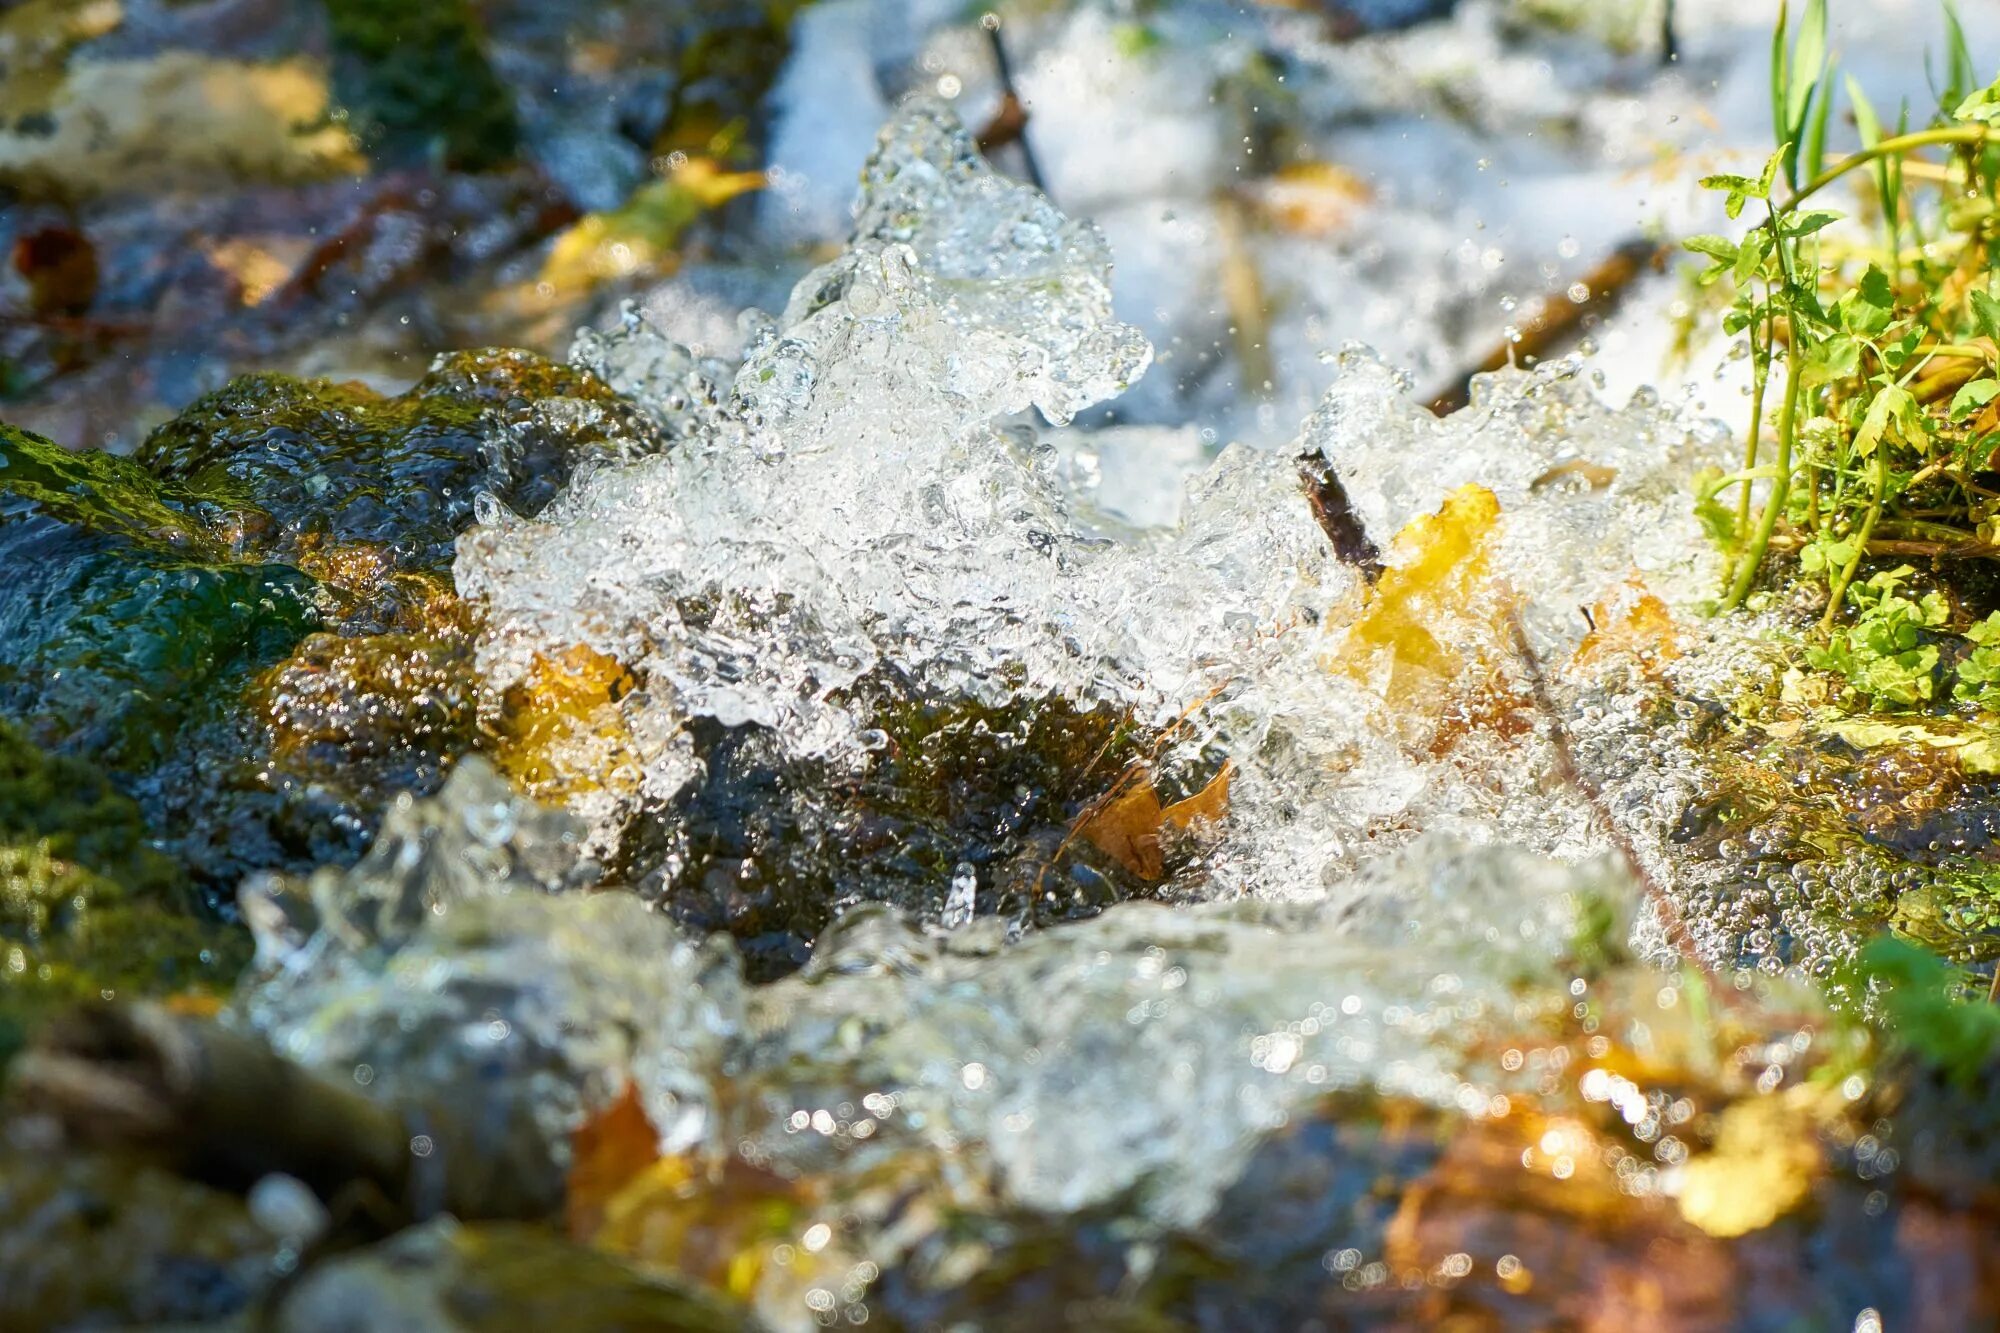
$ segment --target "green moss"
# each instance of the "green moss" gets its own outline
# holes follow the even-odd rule
[[[115,790],[102,772],[78,759],[46,755],[12,728],[0,723],[0,1063],[4,1063],[33,1025],[54,1008],[76,1001],[114,995],[162,995],[227,985],[246,956],[246,945],[238,931],[198,920],[190,911],[191,892],[181,869],[149,843],[137,806]]]
[[[522,350],[491,349],[447,354],[408,392],[389,398],[359,385],[275,375],[246,375],[198,401],[147,437],[137,456],[150,475],[200,493],[232,496],[237,508],[210,516],[246,549],[270,558],[298,561],[337,548],[365,545],[381,549],[401,569],[441,570],[449,566],[455,536],[472,522],[475,493],[487,490],[519,512],[534,513],[549,501],[579,459],[654,447],[654,433],[634,409],[593,376]],[[558,398],[575,404],[577,410],[553,414],[541,405]]]
[[[252,1218],[243,1199],[177,1178],[160,1167],[127,1157],[71,1151],[57,1154],[0,1149],[0,1217],[7,1219],[6,1241],[0,1245],[0,1327],[15,1329],[154,1327],[229,1316],[274,1277],[275,1238]]]
[[[439,156],[446,167],[478,171],[501,164],[515,155],[520,133],[511,93],[487,62],[475,15],[466,0],[326,0],[335,53],[335,91],[347,114],[349,128],[372,155],[395,162]]]
[[[37,740],[99,757],[116,768],[137,769],[158,760],[183,722],[247,677],[250,670],[275,660],[318,622],[312,579],[285,565],[234,562],[213,519],[242,505],[233,487],[161,483],[128,459],[72,454],[37,436],[0,426],[0,563],[11,575],[0,587],[0,713],[25,723]]]

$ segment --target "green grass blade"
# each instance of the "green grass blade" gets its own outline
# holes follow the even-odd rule
[[[1802,148],[1802,177],[1807,180],[1817,179],[1824,166],[1826,131],[1836,94],[1834,82],[1834,66],[1829,63],[1823,76],[1817,82],[1817,96]]]
[[[1773,37],[1770,61],[1770,82],[1773,134],[1775,142],[1784,143],[1790,136],[1785,113],[1787,86],[1787,51],[1786,38],[1788,23],[1789,0],[1782,0]]]

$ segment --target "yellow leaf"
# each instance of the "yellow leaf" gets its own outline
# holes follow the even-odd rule
[[[1609,597],[1597,603],[1591,610],[1592,629],[1580,642],[1571,661],[1577,667],[1595,667],[1617,658],[1630,658],[1651,670],[1679,656],[1672,613],[1664,602],[1635,580],[1627,586],[1626,595]]]
[[[1714,1149],[1683,1166],[1678,1205],[1684,1218],[1714,1237],[1735,1237],[1769,1226],[1805,1201],[1822,1166],[1816,1127],[1807,1098],[1791,1093],[1739,1102],[1721,1112]]]
[[[1434,631],[1456,623],[1495,624],[1500,596],[1488,583],[1488,541],[1501,511],[1496,496],[1484,487],[1469,483],[1449,496],[1436,514],[1417,517],[1396,534],[1385,570],[1371,590],[1332,656],[1331,666],[1378,690],[1391,705],[1404,705],[1460,675],[1469,665],[1460,649],[1440,639]]]
[[[554,656],[538,655],[525,676],[505,691],[495,726],[496,742],[492,756],[497,767],[539,799],[559,804],[588,790],[635,790],[641,767],[629,726],[619,704],[634,688],[634,677],[620,662],[580,644]]]
[[[1323,160],[1289,164],[1250,188],[1257,211],[1270,227],[1307,236],[1323,236],[1343,231],[1358,208],[1372,199],[1370,187],[1351,171]]]
[[[615,211],[588,214],[556,237],[539,277],[558,296],[586,291],[604,281],[656,268],[670,261],[684,231],[704,213],[765,183],[761,173],[724,173],[711,158],[689,158],[667,177],[644,184]]]

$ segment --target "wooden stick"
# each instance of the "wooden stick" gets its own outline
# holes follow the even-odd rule
[[[1636,239],[1621,244],[1611,255],[1581,280],[1588,293],[1582,302],[1573,301],[1565,290],[1546,297],[1518,324],[1519,334],[1493,350],[1482,362],[1456,376],[1450,385],[1431,398],[1430,411],[1441,416],[1468,405],[1472,378],[1514,365],[1529,365],[1573,344],[1619,305],[1634,281],[1645,272],[1663,263],[1669,249],[1650,240]]]

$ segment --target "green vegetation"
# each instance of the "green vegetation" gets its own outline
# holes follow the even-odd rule
[[[466,0],[326,0],[336,55],[336,86],[351,130],[370,153],[393,160],[437,155],[448,168],[477,170],[498,165],[514,156],[520,133],[511,93],[488,64],[476,19]]]
[[[45,754],[4,723],[0,723],[0,1064],[6,1063],[37,1018],[63,1004],[110,995],[137,996],[227,986],[248,952],[238,932],[202,922],[189,912],[192,894],[177,865],[150,845],[136,805],[114,790],[104,773],[82,761]]]
[[[1725,193],[1732,219],[1754,202],[1763,216],[1743,237],[1697,236],[1686,245],[1712,261],[1700,281],[1726,285],[1731,299],[1723,327],[1747,338],[1755,370],[1752,419],[1742,470],[1703,486],[1704,511],[1733,558],[1723,606],[1738,607],[1773,570],[1773,557],[1790,552],[1797,572],[1825,583],[1827,631],[1851,608],[1866,615],[1882,598],[1854,588],[1865,563],[1887,557],[1981,557],[1996,554],[1994,518],[2000,497],[1989,474],[1999,442],[1999,315],[1989,250],[2000,215],[2000,85],[1977,90],[1962,32],[1947,6],[1948,75],[1930,124],[1911,131],[1907,107],[1889,133],[1858,85],[1845,81],[1846,101],[1861,132],[1862,150],[1829,163],[1824,142],[1840,94],[1827,53],[1825,0],[1811,0],[1790,44],[1783,14],[1773,46],[1771,92],[1778,147],[1757,177],[1718,174],[1702,184]],[[1828,229],[1844,215],[1811,205],[1829,186],[1863,169],[1870,171],[1871,237]],[[1761,510],[1752,504],[1751,483],[1771,483]],[[1736,489],[1733,513],[1717,497]]]
[[[1705,525],[1729,558],[1722,609],[1809,589],[1824,604],[1798,655],[1818,678],[1792,673],[1785,698],[1810,708],[1807,734],[1855,748],[1951,756],[1959,777],[1940,781],[1930,854],[1879,828],[1868,855],[1885,855],[1886,921],[1897,934],[1867,947],[1860,966],[1890,1028],[1920,1061],[1967,1076],[2000,1053],[2000,1009],[1954,1004],[1967,978],[1908,939],[1968,963],[1992,957],[2000,900],[1993,868],[1977,858],[1943,857],[1954,791],[1980,806],[2000,730],[2000,626],[1986,562],[2000,557],[2000,289],[1992,256],[2000,218],[2000,82],[1982,87],[1951,0],[1944,0],[1945,60],[1933,76],[1937,105],[1916,124],[1907,105],[1887,124],[1853,78],[1838,79],[1828,50],[1826,0],[1808,0],[1795,29],[1782,8],[1769,61],[1775,149],[1757,176],[1714,175],[1701,183],[1725,194],[1728,217],[1758,217],[1740,238],[1706,234],[1685,243],[1711,262],[1697,280],[1729,298],[1722,329],[1747,340],[1753,370],[1751,419],[1740,470],[1701,478],[1696,499]],[[1861,135],[1858,152],[1830,159],[1826,139],[1843,106]],[[1863,184],[1858,218],[1819,206],[1831,186],[1851,178]],[[1936,761],[1905,758],[1912,774]]]

